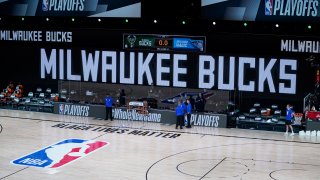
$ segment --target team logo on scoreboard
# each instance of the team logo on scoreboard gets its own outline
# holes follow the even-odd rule
[[[204,47],[203,42],[202,40],[195,40],[191,41],[191,43],[195,48],[201,50],[199,51],[203,51]]]
[[[48,9],[49,5],[48,0],[43,0],[42,3],[42,10],[44,11],[48,11]]]
[[[73,139],[67,139],[62,141],[44,148],[32,153],[12,161],[11,163],[18,165],[31,166],[42,168],[58,168],[68,164],[84,157],[96,151],[97,150],[102,148],[109,144],[108,142],[98,141],[93,140]]]
[[[273,0],[265,0],[265,15],[272,15],[273,13]]]
[[[135,35],[129,35],[128,37],[127,35],[127,40],[130,44],[131,49],[133,46],[134,48],[134,44],[136,40],[137,39]]]

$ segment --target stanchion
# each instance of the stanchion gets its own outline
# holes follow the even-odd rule
[[[294,113],[294,123],[293,124],[297,125],[301,125],[301,121],[303,117],[303,113]]]

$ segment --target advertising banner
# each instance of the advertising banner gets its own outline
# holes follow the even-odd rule
[[[0,3],[0,15],[9,16],[48,16],[81,17],[133,17],[137,18],[141,17],[141,0],[35,0],[30,1],[20,0],[2,0]]]
[[[202,18],[210,18],[218,20],[250,21],[265,21],[288,22],[319,22],[320,16],[320,4],[319,0],[254,0],[201,0],[202,12]]]
[[[155,123],[172,124],[176,124],[176,116],[175,111],[169,110],[153,109],[149,109],[148,114],[140,114],[137,110],[133,110],[123,107],[114,107],[112,111],[113,116],[115,120],[139,121]],[[105,119],[105,107],[102,105],[82,104],[60,103],[55,103],[54,113],[56,114],[72,116],[76,116],[93,117],[103,119]],[[198,126],[212,127],[227,128],[227,114],[199,113],[193,113],[191,116],[191,125]]]
[[[101,118],[104,119],[105,117],[105,110],[104,106],[100,105],[86,104],[82,104],[68,103],[60,102],[54,104],[54,111],[52,111],[56,114],[72,116],[91,117]]]

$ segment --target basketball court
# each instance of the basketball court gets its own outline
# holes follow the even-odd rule
[[[304,179],[315,180],[320,178],[320,157],[319,153],[320,145],[320,137],[292,136],[286,136],[281,132],[261,131],[255,130],[194,127],[190,129],[175,129],[175,125],[145,122],[129,121],[105,121],[97,119],[72,116],[64,116],[55,114],[1,109],[0,114],[0,122],[4,128],[0,136],[0,179],[8,180],[37,179],[80,179],[155,180],[167,180],[172,179],[176,180],[227,179],[257,179],[262,180],[266,179],[285,180]],[[71,148],[59,157],[55,166],[48,160],[49,154],[48,148],[57,154],[62,149],[55,151],[53,147],[71,141],[75,144],[82,142],[90,142],[77,147]],[[62,161],[66,156],[74,158],[67,161]],[[91,149],[92,150],[80,152],[83,147]],[[41,157],[41,153],[46,152],[46,157]],[[96,146],[88,146],[92,142]],[[44,158],[40,160],[32,160]]]

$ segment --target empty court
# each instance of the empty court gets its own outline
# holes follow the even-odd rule
[[[314,137],[284,136],[282,132],[274,132],[253,130],[195,127],[188,129],[176,130],[174,125],[145,122],[119,121],[105,121],[97,119],[44,113],[10,110],[1,110],[0,113],[3,130],[0,136],[0,179],[10,180],[23,179],[117,179],[148,180],[179,179],[183,180],[210,179],[274,179],[278,180],[295,179],[319,179],[320,156],[318,151],[320,147],[320,137]],[[106,145],[82,158],[77,159],[58,168],[26,166],[13,163],[15,160],[61,141],[71,139],[78,139],[105,142]]]

